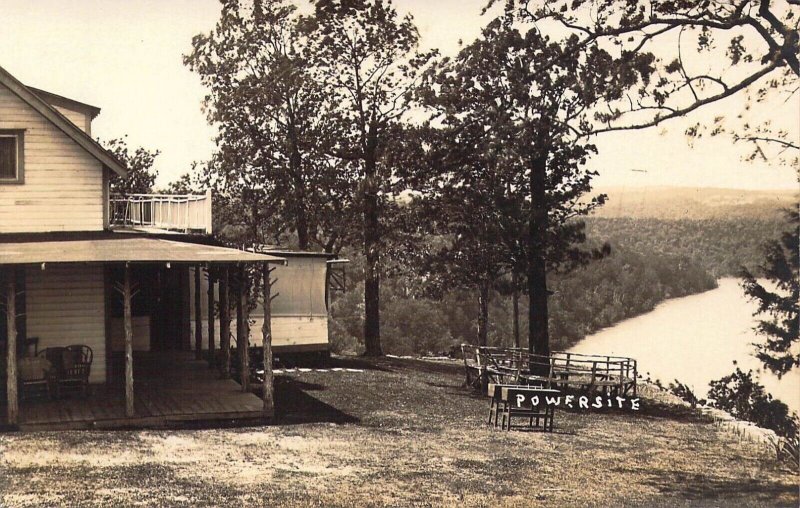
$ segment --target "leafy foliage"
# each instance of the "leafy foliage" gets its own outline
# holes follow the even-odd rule
[[[410,16],[400,17],[390,1],[372,0],[326,0],[316,2],[314,15],[303,20],[311,51],[314,81],[325,90],[326,99],[322,105],[324,114],[329,120],[320,143],[324,152],[352,175],[355,185],[348,188],[347,198],[360,213],[360,239],[363,243],[363,254],[366,261],[364,290],[366,355],[382,355],[380,335],[380,271],[388,237],[387,231],[392,221],[390,215],[396,204],[394,198],[402,190],[396,177],[398,145],[392,141],[402,139],[403,128],[401,121],[411,107],[411,96],[422,70],[433,55],[418,51],[419,33]]]
[[[554,347],[564,349],[578,342],[587,335],[613,325],[620,321],[648,312],[665,299],[684,296],[716,288],[716,280],[699,265],[689,259],[664,255],[656,251],[633,252],[622,247],[612,247],[611,256],[569,274],[557,277],[553,286],[551,330],[554,338]]]
[[[115,174],[111,176],[110,187],[111,193],[124,195],[152,193],[155,180],[157,176],[157,172],[153,167],[155,159],[160,153],[158,150],[152,151],[139,147],[132,151],[128,147],[126,137],[109,140],[103,143],[105,148],[127,167],[128,173],[127,178],[122,178]]]
[[[616,247],[639,253],[658,252],[677,260],[686,259],[703,268],[715,277],[738,276],[743,265],[752,270],[763,261],[761,246],[781,231],[783,221],[777,216],[742,217],[733,218],[679,219],[637,218],[630,217],[612,218],[591,217],[586,220],[588,237],[598,241],[606,241]]]
[[[486,287],[504,267],[526,275],[528,284],[531,345],[541,355],[549,351],[546,269],[572,267],[588,260],[592,254],[577,247],[585,240],[582,222],[571,219],[584,216],[603,203],[604,195],[588,200],[579,199],[591,189],[591,178],[596,174],[585,166],[595,147],[574,137],[586,120],[586,112],[597,103],[615,97],[641,79],[647,79],[649,71],[637,62],[624,61],[600,50],[584,53],[571,46],[575,40],[552,41],[537,30],[524,30],[515,26],[513,17],[507,16],[490,21],[476,41],[464,48],[454,60],[441,61],[420,92],[422,101],[433,113],[429,126],[427,174],[412,179],[443,230],[455,237],[448,247],[439,251],[440,257],[450,256],[464,272],[464,282]]]
[[[766,342],[758,345],[759,350],[757,356],[771,372],[781,375],[800,365],[800,353],[797,348],[800,342],[800,253],[800,216],[797,209],[787,212],[791,229],[783,233],[780,240],[769,241],[764,246],[765,262],[759,266],[759,275],[764,275],[774,286],[774,290],[761,283],[751,271],[744,269],[742,274],[744,293],[759,304],[755,315],[765,315],[769,318],[761,320],[755,329],[758,333],[766,337]]]
[[[298,248],[305,251],[312,245],[330,251],[338,249],[344,236],[341,218],[350,204],[343,189],[349,185],[348,173],[322,156],[318,143],[325,118],[320,114],[325,97],[319,83],[312,78],[308,40],[294,6],[282,0],[256,1],[249,7],[235,0],[224,1],[220,19],[211,34],[196,36],[193,40],[193,52],[185,57],[185,63],[198,74],[209,92],[205,99],[209,122],[218,126],[217,151],[211,161],[204,167],[206,180],[215,190],[217,208],[228,220],[227,236],[240,241],[267,243],[296,239]]]
[[[773,398],[771,394],[766,393],[764,387],[754,379],[752,371],[744,372],[737,367],[734,373],[710,383],[709,398],[714,400],[715,406],[740,419],[752,422],[761,427],[773,430],[780,436],[797,440],[800,423],[795,415],[790,414],[788,407],[782,402]]]
[[[648,128],[743,91],[759,100],[776,89],[794,95],[799,71],[797,17],[794,8],[773,11],[769,1],[744,0],[734,5],[724,2],[593,0],[488,0],[507,6],[454,60],[444,59],[426,72],[436,52],[419,52],[419,34],[410,16],[401,17],[389,0],[316,0],[312,15],[300,16],[287,0],[255,0],[247,6],[236,0],[224,0],[221,18],[210,35],[197,35],[186,61],[210,91],[206,101],[210,122],[219,126],[217,154],[199,170],[203,181],[215,188],[215,216],[224,226],[223,235],[235,241],[317,246],[333,253],[359,244],[363,275],[362,333],[353,332],[352,323],[339,325],[336,332],[362,341],[368,355],[381,355],[380,310],[392,312],[386,321],[391,330],[409,334],[402,349],[427,348],[435,344],[395,318],[431,295],[430,288],[436,285],[442,302],[471,284],[480,288],[482,338],[492,337],[488,313],[505,302],[490,303],[510,270],[527,284],[529,345],[543,355],[550,351],[550,329],[556,329],[558,345],[582,336],[597,322],[610,322],[665,297],[714,285],[702,266],[727,274],[725,246],[706,239],[695,246],[650,234],[665,223],[647,224],[642,238],[640,223],[588,221],[588,227],[606,227],[606,237],[623,248],[601,271],[618,272],[624,287],[629,270],[657,286],[625,288],[642,299],[636,304],[612,293],[609,305],[573,298],[600,313],[597,319],[574,317],[582,311],[553,296],[553,308],[570,319],[562,325],[547,314],[551,290],[570,292],[568,271],[608,254],[608,250],[580,248],[588,236],[583,218],[606,201],[603,195],[587,199],[594,173],[587,162],[595,150],[589,137],[606,131]],[[695,72],[685,64],[686,44],[709,56],[710,68]],[[446,341],[465,336],[458,317],[432,329]],[[785,130],[765,126],[743,131],[745,136],[786,138]],[[422,258],[423,283],[409,280],[410,260]],[[417,103],[432,115],[423,126],[410,121]],[[405,234],[436,235],[424,244],[399,242]],[[640,256],[652,256],[664,246],[669,252],[638,271]],[[726,131],[724,118],[714,123],[712,136]],[[413,206],[405,206],[401,195],[415,190]],[[655,43],[663,41],[674,50],[660,55]],[[671,223],[673,230],[693,231],[694,225]],[[341,303],[357,307],[361,303],[346,296]],[[390,290],[381,298],[382,276]],[[697,128],[687,134],[699,138],[703,129]],[[573,276],[592,278],[579,268]]]

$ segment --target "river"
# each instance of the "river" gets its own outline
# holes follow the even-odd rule
[[[733,372],[735,360],[743,371],[760,369],[759,378],[767,392],[786,403],[791,409],[800,413],[800,371],[796,369],[780,379],[763,369],[762,364],[752,355],[756,348],[751,344],[764,340],[752,331],[757,321],[752,315],[757,305],[745,298],[737,278],[725,278],[718,281],[720,287],[700,294],[672,299],[662,303],[649,313],[623,321],[614,326],[589,336],[570,350],[574,352],[628,356],[637,359],[639,373],[667,384],[677,379],[691,387],[698,397],[706,396],[709,382]]]

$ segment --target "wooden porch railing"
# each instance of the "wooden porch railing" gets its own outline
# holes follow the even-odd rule
[[[570,352],[556,351],[547,356],[531,354],[526,350],[513,348],[478,347],[462,343],[462,350],[468,385],[482,388],[487,381],[517,384],[536,384],[550,388],[573,389],[592,393],[597,390],[623,395],[631,394],[635,397],[637,393],[638,366],[636,359],[618,356],[582,354]]]
[[[110,211],[110,224],[112,228],[127,227],[150,228],[188,233],[199,232],[207,234],[212,234],[212,224],[211,191],[209,190],[203,195],[136,194],[120,195],[112,195],[109,201]]]

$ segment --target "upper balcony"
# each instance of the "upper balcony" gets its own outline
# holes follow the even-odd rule
[[[203,195],[138,194],[118,195],[112,195],[110,199],[110,228],[115,229],[128,229],[146,232],[176,232],[188,234],[212,234],[212,206],[211,191],[209,190]]]

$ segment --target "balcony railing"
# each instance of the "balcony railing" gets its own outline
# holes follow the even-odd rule
[[[211,190],[202,195],[135,194],[121,195],[112,195],[110,199],[110,224],[112,228],[152,229],[156,230],[177,231],[185,233],[212,233],[212,225]]]

